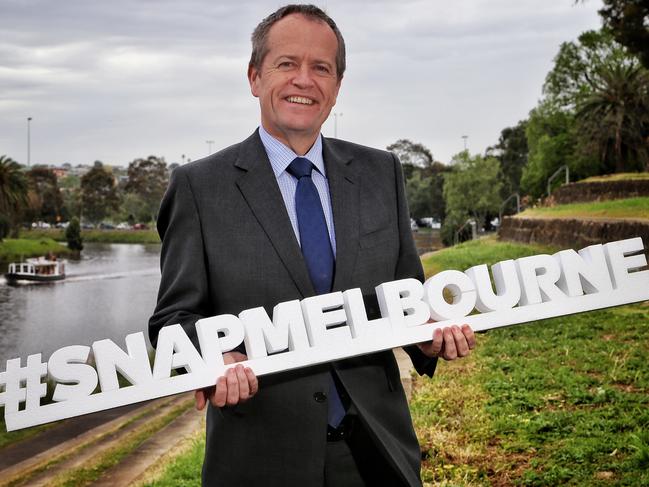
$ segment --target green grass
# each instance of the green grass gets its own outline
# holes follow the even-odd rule
[[[81,235],[84,242],[111,243],[123,243],[138,244],[161,243],[156,229],[142,230],[112,230],[90,229],[88,230],[82,230]],[[64,229],[32,229],[22,231],[20,237],[27,239],[38,239],[46,237],[59,241],[65,241]]]
[[[0,262],[5,262],[18,261],[24,258],[40,256],[46,255],[50,252],[59,256],[65,256],[71,254],[71,251],[51,238],[42,236],[35,239],[27,239],[23,238],[15,239],[4,239],[0,244]]]
[[[453,247],[449,247],[438,251],[426,257],[422,261],[426,275],[428,276],[446,269],[453,269],[463,271],[476,264],[485,264],[490,265],[503,260],[515,258],[542,253],[550,253],[558,250],[548,246],[536,245],[526,245],[499,241],[492,237],[488,237],[475,241],[468,241]]]
[[[646,359],[649,349],[649,302],[537,322],[488,332],[478,337],[478,347],[469,359],[441,363],[433,381],[415,377],[411,408],[416,429],[426,455],[422,474],[427,485],[519,485],[542,486],[567,485],[648,485],[649,477],[649,366]],[[483,251],[463,245],[434,254],[425,261],[429,269],[456,269],[537,252],[536,248],[516,245],[510,255],[500,242],[481,242],[476,246],[484,246]],[[476,260],[470,263],[469,249]]]
[[[595,176],[579,181],[580,182],[607,182],[611,181],[632,180],[649,180],[649,172],[643,172],[641,173],[623,173],[613,174],[607,175]]]
[[[201,471],[205,449],[205,438],[203,433],[199,438],[192,439],[187,450],[183,452],[179,455],[167,462],[162,470],[156,474],[157,477],[140,485],[147,487],[200,487],[201,483]]]
[[[549,218],[615,218],[638,219],[649,219],[649,197],[637,197],[617,200],[559,205],[551,207],[542,207],[527,209],[516,217]]]

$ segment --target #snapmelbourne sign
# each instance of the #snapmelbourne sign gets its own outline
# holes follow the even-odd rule
[[[180,325],[167,326],[160,331],[154,362],[151,366],[143,332],[127,335],[124,349],[110,340],[95,341],[92,346],[76,345],[60,348],[44,363],[40,354],[29,355],[24,363],[18,358],[7,361],[5,371],[0,373],[0,405],[4,405],[6,427],[9,431],[209,386],[227,369],[222,354],[244,343],[248,356],[246,364],[259,376],[430,340],[434,329],[458,323],[467,323],[477,331],[641,301],[649,300],[649,275],[642,239],[634,238],[601,245],[592,245],[577,252],[569,248],[552,255],[537,255],[502,261],[492,266],[478,265],[463,272],[450,270],[438,273],[422,283],[412,278],[383,283],[375,288],[382,317],[368,320],[360,288],[278,303],[270,317],[262,307],[244,310],[238,315],[219,315],[199,320],[195,325],[201,352],[196,349]],[[48,380],[53,388],[52,404],[40,405],[48,391]],[[118,373],[127,379],[130,385],[119,386]],[[186,374],[172,375],[175,369],[186,369]]]

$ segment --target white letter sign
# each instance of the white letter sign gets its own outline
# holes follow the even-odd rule
[[[109,340],[100,340],[90,346],[78,345],[64,347],[54,352],[48,362],[41,362],[41,354],[29,355],[24,366],[20,358],[7,361],[5,371],[0,373],[0,405],[4,405],[6,429],[13,430],[214,385],[218,377],[235,364],[225,365],[222,354],[244,345],[248,355],[247,365],[259,376],[346,358],[431,340],[435,329],[465,322],[478,331],[636,302],[649,300],[649,275],[642,239],[633,238],[601,245],[592,245],[578,252],[569,249],[550,255],[537,255],[499,262],[491,267],[492,280],[487,265],[477,265],[464,272],[449,270],[432,276],[423,284],[413,278],[379,284],[375,290],[381,317],[368,317],[361,289],[350,289],[276,304],[271,318],[263,307],[244,310],[237,316],[229,314],[207,317],[196,322],[195,330],[200,352],[179,323],[164,327],[159,334],[154,364],[150,366],[143,332],[126,336],[126,351]],[[47,395],[47,376],[53,381],[53,403],[40,405],[41,399]],[[117,373],[131,384],[120,387]]]

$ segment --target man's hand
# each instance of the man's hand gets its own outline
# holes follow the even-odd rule
[[[218,378],[215,386],[200,389],[195,391],[195,401],[196,409],[201,410],[206,406],[208,399],[214,407],[232,406],[246,401],[256,394],[258,390],[258,381],[253,371],[249,368],[241,365],[235,367],[227,370],[226,374]],[[228,352],[223,355],[225,364],[240,362],[247,360],[247,356],[238,352]]]
[[[470,326],[465,324],[461,327],[456,325],[434,330],[432,341],[418,343],[417,345],[424,354],[429,357],[441,357],[447,360],[454,360],[457,358],[467,356],[474,347],[476,343],[474,333]]]

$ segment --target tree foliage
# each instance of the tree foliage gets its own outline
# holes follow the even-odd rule
[[[494,146],[488,148],[486,152],[486,157],[494,157],[500,161],[502,186],[501,195],[503,199],[514,193],[519,191],[521,178],[523,169],[528,159],[528,145],[526,132],[527,124],[527,120],[523,120],[513,127],[507,127],[501,131],[498,143]]]
[[[144,209],[138,212],[139,216],[145,217],[147,222],[156,219],[160,202],[168,184],[169,175],[166,163],[163,158],[159,158],[155,156],[150,156],[145,159],[136,159],[129,164],[128,171],[128,181],[125,187],[126,194],[136,194],[144,205]]]
[[[629,51],[637,56],[645,68],[649,69],[649,20],[649,1],[645,0],[603,0],[604,8],[598,11],[604,22],[604,26],[608,28],[613,34],[617,42],[626,47]]]
[[[16,228],[19,222],[21,212],[27,204],[27,194],[28,190],[27,181],[20,165],[9,157],[2,155],[0,158],[0,214],[4,215],[5,220],[10,228]]]
[[[445,205],[443,195],[444,174],[449,168],[440,162],[434,161],[431,151],[422,144],[413,142],[407,139],[400,139],[386,148],[395,153],[401,162],[405,180],[406,192],[411,217],[417,219],[431,217],[438,221],[443,221],[445,214]]]
[[[502,200],[500,196],[502,182],[499,177],[500,169],[499,161],[493,157],[483,157],[479,155],[471,156],[468,151],[464,151],[454,157],[452,166],[453,170],[445,176],[443,193],[446,204],[447,216],[445,222],[446,227],[450,224],[458,226],[469,216],[476,220],[478,228],[482,228],[486,221],[488,215],[498,213]]]
[[[97,223],[103,220],[107,216],[118,209],[119,203],[119,198],[116,191],[116,184],[113,175],[100,165],[95,165],[92,169],[81,178],[81,194],[82,212],[84,217],[93,223]]]
[[[641,170],[647,167],[647,145],[649,134],[647,93],[649,89],[649,79],[647,72],[625,48],[616,42],[608,30],[582,32],[576,42],[567,42],[562,44],[544,84],[544,97],[536,108],[531,111],[526,131],[529,153],[521,178],[521,189],[536,198],[545,194],[547,180],[560,166],[568,165],[572,180],[594,175],[629,170]]]
[[[81,251],[83,248],[83,243],[82,239],[79,219],[77,217],[73,217],[70,221],[68,227],[66,228],[65,235],[67,243],[69,249],[76,251]]]
[[[582,147],[588,155],[598,159],[601,171],[606,173],[649,170],[649,72],[638,65],[613,64],[604,66],[598,70],[592,92],[577,104],[577,114],[578,128],[582,141]]]
[[[27,215],[29,220],[41,220],[53,223],[60,221],[63,207],[63,198],[59,188],[56,175],[51,169],[41,166],[34,166],[27,173],[28,185],[30,196],[30,210]]]
[[[407,139],[400,139],[388,146],[387,150],[396,154],[403,166],[410,166],[422,168],[430,167],[434,161],[431,151],[423,145],[419,143],[415,143]]]

